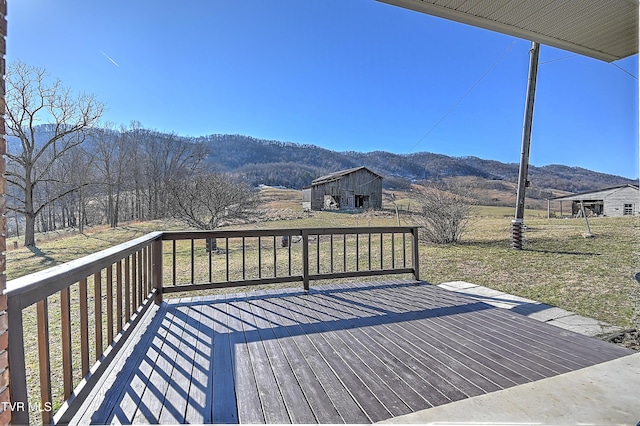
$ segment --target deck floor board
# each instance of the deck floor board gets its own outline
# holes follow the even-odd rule
[[[407,281],[388,281],[376,283],[349,283],[315,287],[308,294],[298,288],[167,300],[135,337],[139,342],[130,344],[127,355],[118,356],[104,381],[109,387],[96,390],[85,402],[72,423],[287,423],[369,423],[576,370],[634,353],[619,347],[574,333],[426,284]]]

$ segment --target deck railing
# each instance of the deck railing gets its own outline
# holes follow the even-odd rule
[[[353,228],[315,228],[224,231],[156,232],[102,251],[7,283],[9,334],[9,354],[13,423],[25,424],[40,414],[43,424],[69,422],[149,307],[162,301],[163,294],[220,288],[294,282],[302,282],[304,289],[309,290],[310,281],[391,274],[411,274],[419,280],[417,227],[357,227]],[[28,389],[27,364],[31,375],[39,376],[39,389]],[[37,339],[25,329],[25,321],[37,330]],[[61,384],[54,394],[52,384]]]
[[[54,421],[53,412],[60,407],[60,412],[67,412],[81,403],[144,313],[152,303],[157,290],[153,285],[159,278],[152,262],[160,249],[162,233],[156,232],[106,250],[7,282],[9,334],[9,351],[12,420],[14,424],[29,424],[30,416],[41,416],[44,425]],[[39,376],[39,401],[32,396],[38,389],[28,389],[26,362],[38,365],[38,370],[29,372]],[[62,407],[53,406],[52,383],[62,383]],[[32,337],[33,327],[25,331],[25,319],[30,324],[36,316],[37,343]],[[56,367],[56,382],[52,381],[52,361]]]

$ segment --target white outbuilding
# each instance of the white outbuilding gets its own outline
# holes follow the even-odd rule
[[[550,216],[551,202],[560,202],[560,215],[564,215],[563,208],[563,202],[571,201],[571,216],[577,216],[581,215],[583,206],[586,214],[591,215],[615,217],[628,216],[635,216],[640,214],[640,190],[638,186],[628,184],[628,185],[619,186],[590,191],[558,197],[548,199],[548,211]]]

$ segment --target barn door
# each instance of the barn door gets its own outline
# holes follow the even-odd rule
[[[355,206],[355,198],[354,191],[347,191],[347,207],[352,208],[356,207]]]

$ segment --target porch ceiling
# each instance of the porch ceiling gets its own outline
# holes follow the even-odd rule
[[[585,0],[577,1],[555,0],[472,0],[377,0],[382,2],[518,37],[610,62],[638,53],[638,37],[639,0]]]

